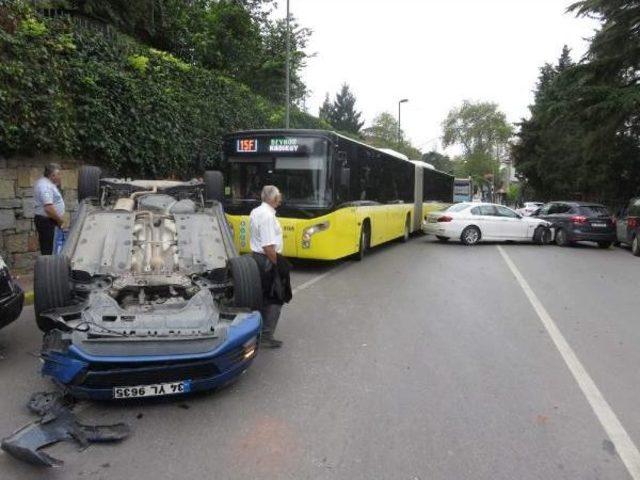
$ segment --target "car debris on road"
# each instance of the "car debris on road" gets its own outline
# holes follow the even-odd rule
[[[20,429],[8,437],[2,440],[0,447],[9,454],[18,459],[36,466],[53,467],[62,466],[64,462],[47,454],[42,449],[57,442],[67,440],[74,440],[79,444],[81,449],[88,447],[90,443],[118,442],[130,436],[130,428],[124,423],[91,426],[80,423],[72,411],[73,403],[67,399],[59,392],[51,393],[37,393],[33,395],[28,403],[29,410],[42,418]]]

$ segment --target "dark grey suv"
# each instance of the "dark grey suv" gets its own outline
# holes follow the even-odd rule
[[[585,202],[559,201],[545,204],[536,212],[532,216],[551,222],[551,227],[554,232],[556,244],[562,246],[567,246],[579,241],[585,241],[596,242],[600,248],[609,248],[616,239],[616,230],[615,225],[607,208],[600,204]]]
[[[640,239],[638,236],[640,233],[640,197],[631,199],[627,207],[626,207],[618,214],[617,225],[617,242],[620,244],[625,244],[631,246],[632,253],[636,256],[640,256]]]

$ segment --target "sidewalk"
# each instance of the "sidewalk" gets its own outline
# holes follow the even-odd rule
[[[22,288],[25,293],[25,305],[33,305],[33,272],[20,273],[18,272],[12,272],[13,277]]]

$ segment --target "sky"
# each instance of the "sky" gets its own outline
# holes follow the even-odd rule
[[[423,151],[440,150],[441,124],[449,111],[464,100],[496,102],[511,123],[527,117],[540,67],[546,62],[556,62],[565,43],[571,48],[574,60],[580,60],[598,23],[564,12],[574,0],[290,0],[291,13],[301,25],[313,30],[307,51],[313,55],[302,75],[311,93],[306,103],[307,110],[316,116],[327,91],[333,97],[343,83],[348,83],[357,99],[356,108],[362,111],[367,126],[378,113],[387,111],[397,116],[398,100],[406,97],[410,101],[402,105],[401,126],[412,143]],[[280,0],[275,15],[286,16],[286,0]]]

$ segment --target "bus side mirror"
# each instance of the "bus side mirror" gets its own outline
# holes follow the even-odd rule
[[[350,168],[342,167],[340,171],[340,185],[343,187],[348,188],[350,184]]]

